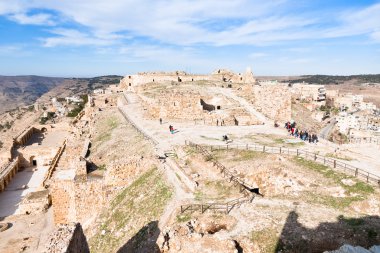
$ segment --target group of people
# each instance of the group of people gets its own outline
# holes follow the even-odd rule
[[[297,128],[296,126],[296,122],[286,122],[285,125],[285,127],[291,135],[304,141],[308,141],[310,143],[317,143],[318,141],[318,137],[315,133],[311,133],[306,130],[299,130],[298,126]]]

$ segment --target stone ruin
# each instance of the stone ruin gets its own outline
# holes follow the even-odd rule
[[[247,111],[235,103],[222,96],[203,95],[199,92],[189,91],[184,91],[168,90],[155,96],[154,98],[144,99],[144,106],[146,110],[146,117],[156,119],[162,118],[164,119],[192,121],[196,124],[217,125],[221,125],[222,120],[226,126],[231,125],[249,125],[262,124],[259,120],[250,115]]]
[[[70,223],[68,224],[60,225],[51,236],[46,247],[45,253],[90,253],[89,247],[81,226],[79,223]]]
[[[252,84],[257,83],[250,68],[248,68],[244,74],[239,73],[237,74],[232,71],[225,69],[219,69],[213,72],[209,75],[196,75],[187,73],[183,71],[167,72],[145,72],[139,73],[135,75],[128,75],[123,78],[120,82],[120,88],[123,89],[133,90],[133,87],[149,83],[173,82],[177,82],[179,83],[183,82],[206,81],[222,82],[233,83],[239,83]]]

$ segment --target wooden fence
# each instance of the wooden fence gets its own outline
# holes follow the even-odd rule
[[[374,174],[364,170],[348,164],[341,161],[333,158],[320,155],[315,153],[300,149],[295,149],[283,147],[273,147],[257,144],[247,144],[243,145],[237,144],[228,144],[224,145],[208,145],[207,147],[210,151],[214,150],[218,150],[241,149],[261,152],[273,154],[278,154],[291,155],[304,158],[330,167],[336,170],[342,171],[359,179],[363,180],[368,183],[376,185],[380,187],[380,177]],[[192,146],[201,146],[190,142],[185,143]]]
[[[244,194],[246,197],[250,195],[252,193],[248,190],[255,188],[251,185],[250,185],[241,178],[235,175],[228,169],[222,164],[214,158],[212,154],[204,147],[200,145],[190,142],[185,142],[189,145],[196,148],[196,149],[206,157],[211,157],[212,159],[213,165],[217,167],[224,177],[235,186],[239,186],[239,188],[240,192]]]
[[[349,139],[350,144],[351,143],[360,144],[365,143],[363,144],[368,143],[372,143],[378,145],[380,145],[380,137],[363,137],[357,138],[353,137]]]
[[[197,203],[181,205],[181,213],[188,211],[190,212],[199,211],[203,214],[205,211],[210,210],[217,210],[225,212],[227,214],[235,207],[247,202],[251,202],[254,198],[254,196],[250,196],[252,197],[243,197],[226,202],[222,203],[213,202],[205,203]]]

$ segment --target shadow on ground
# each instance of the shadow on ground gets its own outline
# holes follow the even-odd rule
[[[298,222],[298,215],[295,211],[289,212],[289,214],[277,244],[275,252],[294,252],[317,253],[329,250],[336,250],[345,244],[348,244],[356,246],[361,246],[365,248],[370,248],[371,246],[380,244],[380,216],[370,216],[359,218],[347,218],[343,216],[339,216],[336,222],[331,223],[327,222],[321,223],[315,228],[307,228]]]
[[[160,231],[158,227],[158,221],[151,221],[140,229],[130,240],[117,251],[117,253],[156,253],[160,252],[159,247],[156,242],[160,234]]]

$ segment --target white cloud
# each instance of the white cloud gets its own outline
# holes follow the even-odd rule
[[[41,25],[48,25],[50,26],[55,24],[56,23],[52,21],[52,16],[48,14],[44,14],[44,13],[32,15],[27,15],[23,13],[16,13],[18,14],[13,14],[9,16],[10,19],[17,22],[21,24]]]
[[[109,45],[112,40],[117,41],[127,37],[131,38],[144,37],[165,43],[184,46],[188,45],[205,44],[217,46],[230,45],[265,45],[295,40],[328,38],[359,35],[364,34],[370,35],[373,40],[379,41],[380,21],[380,3],[358,10],[349,10],[342,13],[330,13],[328,21],[325,18],[327,14],[322,17],[308,13],[291,14],[286,11],[293,2],[286,0],[265,1],[257,0],[204,0],[200,1],[186,0],[179,1],[169,0],[115,0],[106,2],[102,0],[67,0],[63,1],[37,0],[31,1],[13,0],[8,3],[0,2],[0,15],[6,15],[13,20],[22,24],[54,24],[50,15],[45,13],[28,15],[31,10],[51,10],[57,13],[62,17],[86,27],[89,32],[85,34],[72,31],[68,34],[62,34],[44,39],[44,46],[73,45]],[[218,29],[213,29],[211,24],[216,24]]]
[[[89,45],[96,46],[104,46],[109,45],[114,43],[112,39],[106,39],[94,37],[94,36],[71,29],[55,29],[50,31],[50,32],[58,36],[46,38],[41,39],[45,47],[52,47],[64,45],[77,46]]]

